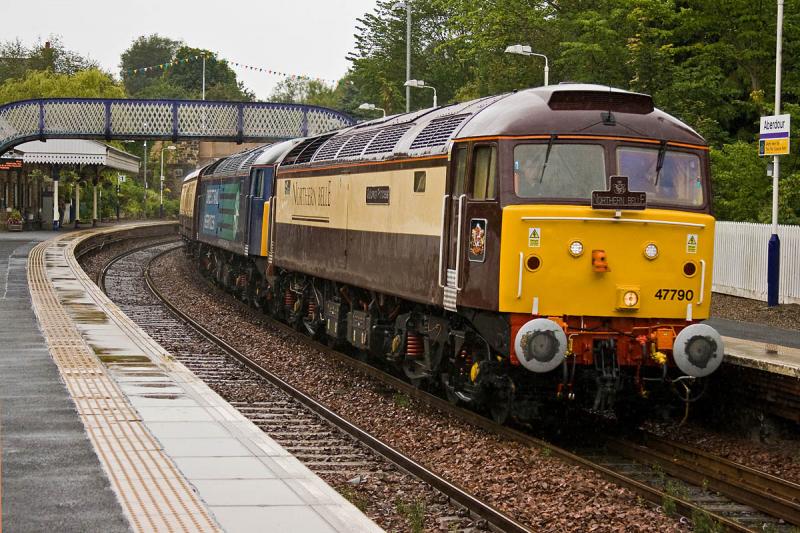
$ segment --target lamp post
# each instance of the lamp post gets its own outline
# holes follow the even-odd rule
[[[433,90],[433,108],[437,107],[437,94],[436,89],[432,86],[424,84],[426,83],[422,80],[417,80],[413,79],[415,80],[410,80],[406,81],[404,85],[408,88],[412,87],[419,88],[428,88]]]
[[[549,86],[549,65],[548,58],[544,54],[534,53],[529,45],[516,44],[508,46],[505,50],[505,53],[515,54],[527,56],[535,56],[543,58],[545,62],[544,69],[544,85]]]
[[[382,112],[384,118],[386,117],[386,113],[385,109],[378,107],[377,108],[374,104],[368,103],[362,103],[357,109],[371,111],[378,110]]]
[[[411,4],[410,0],[404,0],[393,4],[392,9],[406,9],[406,81],[409,81],[411,76]],[[406,85],[406,113],[410,112],[410,86]]]
[[[143,207],[143,218],[146,219],[147,217],[147,211],[146,213],[147,206],[146,202],[148,185],[147,178],[148,149],[147,148],[147,140],[144,140],[144,169],[143,173],[144,181]]]
[[[160,185],[160,207],[159,212],[160,216],[163,220],[164,215],[163,204],[163,195],[164,173],[164,150],[176,151],[176,145],[170,145],[161,149]]]

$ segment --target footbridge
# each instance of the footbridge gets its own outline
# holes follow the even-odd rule
[[[243,142],[266,142],[313,135],[354,124],[354,120],[346,114],[318,106],[294,104],[254,102],[231,102],[184,100],[96,99],[88,98],[55,98],[18,101],[0,106],[0,154],[23,142],[56,138],[72,138],[102,140],[152,139],[157,140],[205,140]]]

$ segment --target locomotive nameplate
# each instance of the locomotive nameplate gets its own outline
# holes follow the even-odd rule
[[[618,210],[625,209],[642,210],[646,208],[646,193],[629,191],[628,186],[628,176],[610,176],[610,189],[607,191],[593,191],[591,207],[594,209],[603,209]]]
[[[390,202],[390,186],[366,186],[366,203],[372,205],[388,205]]]

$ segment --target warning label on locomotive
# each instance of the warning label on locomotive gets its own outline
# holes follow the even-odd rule
[[[534,248],[539,248],[541,244],[541,232],[540,228],[529,228],[528,246]]]
[[[646,208],[646,192],[639,192],[629,191],[628,186],[628,176],[610,176],[610,187],[608,191],[592,191],[592,209],[612,209],[616,210],[625,209],[632,209],[641,210]]]
[[[686,252],[692,254],[696,254],[698,247],[698,234],[687,234],[686,247]]]

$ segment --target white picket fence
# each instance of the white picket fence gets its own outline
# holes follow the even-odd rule
[[[772,231],[771,225],[739,222],[716,222],[713,290],[717,292],[767,301],[767,256],[768,242]],[[780,243],[780,282],[779,293],[780,303],[800,303],[800,226],[778,225],[778,232]]]

